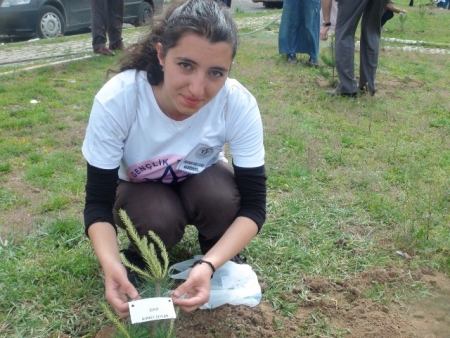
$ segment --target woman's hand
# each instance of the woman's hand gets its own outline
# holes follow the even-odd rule
[[[255,222],[248,218],[243,216],[238,216],[219,241],[202,257],[202,260],[209,261],[217,270],[219,268],[243,249],[251,240],[256,235],[258,228]],[[207,264],[199,264],[191,268],[188,279],[182,284],[172,293],[173,303],[178,306],[183,313],[187,313],[193,311],[208,302],[210,297],[211,279],[213,272],[212,268]]]
[[[104,271],[105,277],[105,295],[108,302],[114,309],[117,315],[121,318],[125,318],[129,316],[129,308],[127,295],[131,300],[136,300],[140,298],[138,293],[134,286],[129,281],[127,277],[127,273],[125,268],[121,263],[117,263],[112,266],[109,266],[107,271]]]
[[[127,272],[120,260],[119,251],[114,227],[110,224],[105,222],[98,222],[93,224],[89,227],[88,232],[90,238],[97,256],[103,269],[105,277],[105,295],[108,302],[114,309],[117,314],[122,318],[128,317],[129,313],[128,301],[127,296],[133,300],[136,300],[140,298],[138,293],[134,286],[129,281],[127,277]]]
[[[175,290],[172,295],[174,305],[179,306],[182,313],[190,313],[209,301],[210,293],[210,287],[212,271],[210,267],[204,263],[200,265],[197,265],[191,269],[188,279]],[[184,298],[178,298],[184,296]]]

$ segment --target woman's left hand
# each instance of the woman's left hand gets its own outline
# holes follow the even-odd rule
[[[212,274],[211,268],[205,264],[200,264],[191,269],[188,279],[182,284],[172,293],[173,303],[180,308],[182,313],[190,313],[209,301],[210,293],[211,274]],[[179,298],[183,296],[184,294],[184,298]]]

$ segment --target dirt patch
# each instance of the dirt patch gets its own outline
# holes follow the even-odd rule
[[[224,306],[211,310],[198,310],[191,314],[179,316],[175,323],[178,338],[209,337],[221,338],[240,337],[258,338],[263,337],[309,337],[313,336],[320,337],[355,337],[411,338],[415,337],[432,338],[448,338],[450,334],[450,281],[444,274],[436,274],[425,270],[412,272],[396,268],[377,268],[362,272],[353,278],[344,280],[333,280],[315,276],[306,276],[299,285],[295,286],[291,292],[281,294],[280,298],[294,310],[287,314],[274,310],[272,306],[264,301],[254,308],[242,306]],[[389,294],[393,300],[393,295],[400,294],[405,283],[423,284],[433,290],[434,295],[411,302],[394,301],[385,305],[376,299],[376,291],[384,295]],[[94,338],[110,338],[114,329],[110,327],[103,327]]]

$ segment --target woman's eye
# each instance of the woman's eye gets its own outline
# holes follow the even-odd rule
[[[186,69],[190,69],[191,68],[191,64],[184,62],[180,62],[178,65],[182,68]]]
[[[213,70],[209,73],[213,76],[216,77],[221,77],[223,76],[223,72],[218,70]]]

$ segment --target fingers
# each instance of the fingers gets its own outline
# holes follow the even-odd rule
[[[173,303],[180,308],[181,312],[186,313],[192,312],[201,306],[209,301],[209,285],[205,286],[200,284],[197,285],[196,284],[188,280],[182,284],[172,293]],[[185,298],[178,298],[183,296],[184,294]]]
[[[208,299],[202,295],[203,296],[194,296],[190,298],[186,298],[182,299],[178,298],[173,298],[173,301],[174,305],[178,306],[180,309],[182,313],[188,313],[193,311],[197,309],[201,306],[207,303]]]
[[[139,294],[133,285],[129,281],[125,272],[114,275],[109,278],[106,278],[105,283],[105,295],[108,302],[114,309],[117,315],[122,318],[125,318],[129,316],[129,310],[128,299],[136,300],[140,298]]]
[[[133,300],[137,300],[140,299],[140,296],[138,292],[131,282],[130,283],[127,279],[127,283],[125,283],[122,287],[123,290],[126,295]]]
[[[320,31],[320,39],[324,41],[326,41],[328,38],[328,33],[329,27],[322,27]]]

